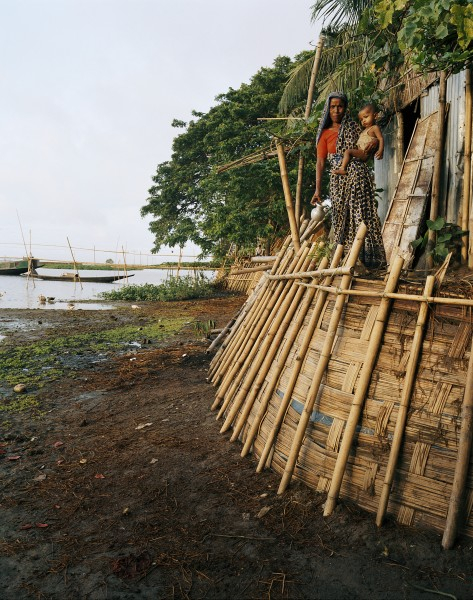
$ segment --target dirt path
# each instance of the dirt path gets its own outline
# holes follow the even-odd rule
[[[118,324],[140,327],[167,315],[189,319],[180,334],[164,344],[142,339],[142,345],[73,364],[63,377],[36,392],[41,408],[18,414],[0,413],[2,428],[0,444],[0,586],[2,599],[194,599],[387,599],[472,598],[473,540],[464,539],[450,552],[440,551],[440,535],[400,528],[391,522],[378,532],[373,518],[351,505],[341,504],[329,520],[322,517],[323,496],[295,483],[283,496],[275,495],[280,478],[271,472],[256,475],[252,457],[241,458],[239,443],[229,443],[229,434],[221,435],[211,407],[215,391],[205,380],[210,358],[205,352],[208,342],[200,339],[191,320],[215,320],[222,327],[243,301],[240,297],[208,301],[149,305],[135,311],[125,308],[112,313],[89,311],[0,311],[0,333],[12,347],[59,334],[102,330]]]

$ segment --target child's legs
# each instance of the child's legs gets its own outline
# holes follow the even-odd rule
[[[346,149],[344,152],[342,162],[340,166],[340,170],[346,170],[350,159],[352,157],[352,153],[354,149]]]

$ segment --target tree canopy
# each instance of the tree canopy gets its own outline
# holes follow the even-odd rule
[[[194,119],[187,123],[175,120],[173,125],[183,130],[173,141],[171,160],[158,165],[146,204],[141,210],[142,216],[153,215],[150,228],[156,239],[153,250],[157,252],[162,245],[181,246],[190,241],[201,247],[204,254],[224,255],[231,243],[241,246],[254,246],[258,238],[269,239],[287,229],[288,224],[277,158],[262,160],[240,167],[218,172],[218,168],[260,150],[268,149],[272,139],[283,129],[279,121],[265,121],[260,119],[276,117],[282,92],[291,71],[297,62],[307,60],[307,53],[293,59],[278,56],[271,68],[261,68],[248,83],[219,95],[214,106],[206,113],[193,113]],[[289,161],[290,178],[295,181],[296,161]],[[310,198],[310,189],[305,196]]]
[[[314,21],[322,19],[329,21],[323,29],[326,38],[317,85],[316,104],[320,103],[332,89],[343,89],[355,104],[370,100],[378,101],[389,108],[395,105],[395,92],[402,89],[403,76],[411,70],[424,74],[444,70],[448,73],[458,72],[473,63],[473,5],[471,0],[317,0],[312,7],[312,17]],[[311,59],[304,64],[300,64],[288,83],[281,100],[281,111],[288,113],[296,106],[300,93],[307,85],[307,76],[311,67]]]

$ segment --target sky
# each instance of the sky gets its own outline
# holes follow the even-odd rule
[[[140,217],[158,164],[171,158],[172,140],[180,132],[170,126],[174,118],[189,122],[192,110],[206,112],[216,104],[215,96],[249,81],[260,68],[271,66],[277,55],[293,56],[316,45],[321,26],[310,22],[312,0],[157,0],[0,0],[0,149],[0,257],[22,257],[28,248],[37,258],[71,259],[71,250],[76,260],[103,262],[108,258],[152,264],[179,255],[176,249],[163,248],[156,259],[150,255],[155,240],[148,228],[151,217]],[[187,245],[184,252],[188,260],[199,253],[198,247]]]

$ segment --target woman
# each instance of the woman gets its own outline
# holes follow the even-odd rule
[[[370,170],[365,162],[353,158],[348,165],[346,176],[330,173],[330,195],[332,207],[332,225],[335,243],[344,244],[346,248],[351,247],[361,221],[367,225],[367,232],[364,245],[359,258],[367,268],[376,268],[386,266],[386,260],[381,233],[381,228],[374,198],[374,187]],[[316,141],[317,146],[316,189],[310,204],[320,203],[321,182],[326,160],[329,160],[331,170],[340,168],[344,151],[349,148],[355,148],[362,128],[350,118],[347,110],[348,100],[343,92],[333,92],[328,96],[318,130]]]

